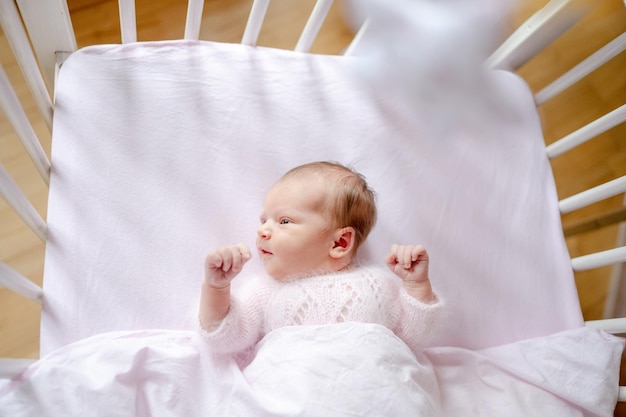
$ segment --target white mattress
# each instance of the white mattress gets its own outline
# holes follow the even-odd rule
[[[446,137],[434,137],[431,116],[424,118],[386,92],[367,89],[353,74],[354,59],[207,42],[177,41],[89,47],[74,53],[62,66],[57,84],[52,151],[52,171],[48,212],[49,236],[46,253],[42,326],[42,354],[74,341],[106,331],[149,329],[193,329],[204,256],[212,247],[241,241],[253,247],[263,193],[286,169],[311,160],[336,160],[353,166],[365,175],[378,194],[379,220],[360,256],[362,262],[381,264],[391,243],[423,243],[431,254],[431,277],[436,291],[446,300],[448,313],[434,345],[479,349],[576,328],[583,324],[567,251],[562,234],[555,189],[532,96],[523,81],[508,72],[490,72],[503,107],[511,107],[513,112],[489,121],[489,129],[482,130],[446,121],[448,115],[440,114],[437,123],[451,126]],[[259,261],[253,258],[237,281],[243,283],[263,271]]]

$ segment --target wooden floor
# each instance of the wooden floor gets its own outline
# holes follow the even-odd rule
[[[540,108],[547,144],[626,102],[626,54],[622,53],[607,65],[578,83],[571,89]],[[626,29],[626,10],[621,0],[605,0],[585,19],[519,71],[535,91]],[[576,150],[554,159],[553,167],[559,195],[565,197],[586,188],[626,174],[626,125],[622,124]],[[0,289],[0,357],[38,357],[38,335],[40,310],[37,305],[14,295],[5,289]],[[0,201],[0,259],[38,284],[42,284],[44,245],[4,203]],[[68,0],[79,47],[100,43],[120,43],[117,0]],[[0,114],[0,160],[45,219],[48,190],[23,150],[8,121]],[[187,2],[178,0],[137,0],[138,40],[142,41],[182,38]],[[294,28],[303,28],[314,0],[272,0],[259,41],[260,45],[293,49],[299,34]],[[200,39],[239,43],[252,0],[210,0],[205,3]],[[611,268],[602,269],[575,274],[585,319],[601,318]],[[0,60],[36,128],[46,152],[50,154],[50,134],[39,116],[3,34],[0,38]],[[341,5],[336,2],[311,51],[319,53],[339,53],[349,42],[353,33],[341,22]],[[567,242],[572,256],[610,248],[615,244],[617,227],[613,226],[569,238]],[[617,197],[562,218],[565,225],[621,206],[623,197]],[[511,21],[517,25],[528,17],[545,2],[537,0],[527,0],[520,5]]]

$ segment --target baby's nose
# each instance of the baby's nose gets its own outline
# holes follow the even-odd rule
[[[268,222],[263,223],[265,224],[261,224],[261,226],[257,229],[257,233],[260,238],[265,239],[269,239],[271,235],[271,229],[268,224]]]

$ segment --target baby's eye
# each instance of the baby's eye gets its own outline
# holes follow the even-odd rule
[[[264,218],[260,218],[260,222],[261,224],[265,224],[267,220]]]
[[[280,220],[280,224],[288,224],[292,222],[288,219],[284,218]]]

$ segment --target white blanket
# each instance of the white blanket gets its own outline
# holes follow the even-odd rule
[[[623,341],[596,330],[583,328],[480,351],[472,351],[460,348],[431,348],[416,356],[389,330],[379,325],[351,323],[322,326],[286,327],[268,334],[257,346],[253,359],[241,368],[233,358],[212,356],[196,332],[159,330],[109,333],[92,337],[56,350],[33,365],[13,381],[0,382],[0,415],[16,417],[73,416],[187,416],[464,416],[498,417],[535,416],[611,416],[617,395],[616,375],[609,376],[605,370],[618,368]],[[591,362],[587,357],[592,351],[597,359]]]

